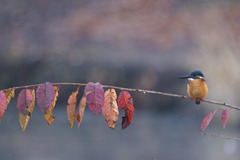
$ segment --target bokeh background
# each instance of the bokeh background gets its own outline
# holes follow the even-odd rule
[[[103,84],[134,88],[139,88],[186,95],[186,81],[177,78],[197,69],[203,71],[209,86],[208,99],[216,100],[240,106],[240,62],[240,1],[234,0],[105,0],[0,0],[0,84],[2,89],[18,86],[48,82],[99,82]],[[131,159],[143,160],[158,159],[200,160],[205,159],[232,160],[239,159],[240,142],[219,138],[200,136],[199,130],[202,119],[209,112],[220,106],[203,103],[197,107],[192,101],[168,97],[138,93],[132,93],[136,110],[133,122],[127,129],[121,130],[121,116],[115,130],[109,129],[101,115],[95,116],[87,109],[79,131],[76,126],[70,130],[66,114],[67,98],[77,87],[61,87],[60,94],[54,113],[56,119],[50,127],[45,122],[42,114],[37,106],[25,132],[22,133],[18,121],[18,111],[16,107],[16,98],[10,104],[0,125],[0,159],[37,160],[55,160],[64,159],[101,160],[110,159],[114,160]],[[219,113],[215,117],[207,130],[209,132],[231,136],[240,137],[240,116],[238,111],[232,110],[227,128],[222,130]]]

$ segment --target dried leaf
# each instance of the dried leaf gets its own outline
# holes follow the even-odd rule
[[[83,118],[84,113],[86,106],[86,98],[84,95],[81,99],[80,103],[79,104],[78,110],[76,115],[76,119],[78,122],[78,130],[79,128]]]
[[[15,89],[10,89],[6,91],[5,90],[5,94],[7,99],[7,103],[8,105],[13,97],[14,99],[15,93]]]
[[[52,116],[52,112],[46,112],[44,115],[44,117],[48,125],[52,125],[50,124],[56,119],[54,118],[56,117]]]
[[[90,109],[94,114],[99,114],[99,113],[101,110],[104,103],[104,90],[102,86],[99,82],[95,83],[89,82],[86,86],[84,92],[85,95],[87,99],[88,106]]]
[[[134,114],[134,109],[133,100],[129,92],[125,91],[123,91],[119,94],[118,101],[118,105],[121,110],[122,108],[125,114],[122,118],[122,129],[123,129],[127,128],[132,121]]]
[[[51,106],[53,102],[55,95],[54,88],[52,84],[48,82],[47,82],[44,84],[39,85],[36,92],[37,102],[38,105],[43,113],[45,113]]]
[[[49,108],[45,110],[44,117],[48,125],[50,125],[55,119],[54,115],[53,117],[52,114],[53,110],[56,104],[57,98],[59,94],[58,95],[59,87],[55,86],[53,87],[54,91],[54,97],[52,103]]]
[[[71,129],[74,125],[75,119],[75,114],[77,99],[78,91],[80,89],[77,89],[77,91],[73,92],[69,97],[68,100],[67,113],[68,119],[70,123],[70,124]]]
[[[11,99],[14,97],[15,89],[10,89],[8,90],[4,92],[5,91],[0,91],[0,120],[2,120],[4,114],[6,109],[7,109],[7,105],[9,104]]]
[[[225,128],[229,117],[230,111],[229,109],[224,109],[226,110],[222,110],[221,116],[222,126],[224,128]]]
[[[59,87],[57,86],[52,87],[54,88],[54,98],[50,107],[49,106],[49,110],[51,110],[51,112],[54,108],[56,104],[57,98],[59,95]]]
[[[32,94],[32,100],[28,108],[28,109],[32,116],[33,109],[34,111],[35,103],[35,98],[36,100],[35,95],[35,91],[33,88],[31,92]]]
[[[132,105],[127,105],[127,108],[124,109],[125,114],[122,118],[122,129],[124,129],[128,127],[132,121],[134,114],[134,106]]]
[[[24,132],[29,121],[31,117],[32,113],[34,109],[35,103],[35,90],[30,90],[31,92],[31,98],[32,96],[31,102],[27,105],[26,112],[29,112],[27,113],[29,114],[25,115],[20,112],[19,113],[19,122],[23,132]],[[28,94],[28,91],[24,91]],[[23,92],[22,94],[24,94]]]
[[[128,104],[133,105],[132,102],[132,98],[129,92],[127,91],[123,91],[119,94],[118,101],[118,105],[120,109],[122,109],[126,108],[127,103]]]
[[[17,107],[20,113],[25,116],[29,114],[28,108],[33,98],[32,93],[33,92],[29,89],[23,89],[19,94],[17,101]]]
[[[7,99],[5,93],[2,91],[0,91],[0,120],[2,120],[4,114],[6,109],[7,109]]]
[[[200,131],[203,132],[207,127],[210,123],[213,118],[214,114],[215,116],[216,111],[217,111],[219,110],[215,110],[211,112],[207,115],[206,116],[203,120],[201,124],[201,128]]]
[[[19,122],[22,129],[22,132],[24,132],[29,121],[30,117],[31,116],[25,116],[19,112]]]
[[[102,108],[102,113],[105,119],[108,124],[109,127],[113,129],[115,128],[116,123],[118,119],[119,113],[116,98],[117,100],[117,96],[116,93],[114,89],[109,89],[105,92],[104,96],[105,98],[104,100],[104,104]]]

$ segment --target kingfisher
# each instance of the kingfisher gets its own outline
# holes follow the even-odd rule
[[[198,70],[192,72],[188,75],[187,75],[179,77],[181,79],[188,79],[189,81],[188,86],[187,84],[188,92],[189,97],[190,97],[195,100],[196,104],[200,104],[201,101],[204,100],[208,92],[208,87],[206,81],[202,72]]]

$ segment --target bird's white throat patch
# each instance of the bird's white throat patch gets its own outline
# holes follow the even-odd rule
[[[200,76],[197,78],[204,80],[204,77]],[[187,79],[190,81],[194,80],[194,78],[191,78],[191,77]]]

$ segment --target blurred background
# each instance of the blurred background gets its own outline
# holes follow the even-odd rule
[[[201,70],[205,75],[209,88],[207,99],[225,102],[236,105],[240,105],[240,62],[240,2],[236,0],[109,0],[21,0],[0,0],[0,84],[2,89],[18,86],[48,82],[99,82],[103,84],[159,91],[187,95],[187,80],[178,80],[179,76],[187,74],[194,70]],[[125,159],[150,160],[154,157],[158,159],[200,160],[204,159],[233,160],[239,158],[240,142],[231,140],[204,136],[200,136],[199,132],[201,121],[207,113],[220,107],[212,104],[202,103],[198,106],[189,100],[139,93],[132,93],[136,110],[133,122],[127,129],[121,131],[121,111],[116,130],[109,129],[102,115],[94,116],[87,108],[79,132],[76,126],[70,129],[66,114],[67,98],[77,87],[60,87],[60,94],[54,111],[55,121],[48,127],[37,105],[25,132],[22,134],[18,119],[18,111],[16,107],[16,98],[10,103],[0,126],[0,159],[37,160],[55,160],[64,159],[101,160],[105,159],[120,160]],[[216,115],[207,130],[209,132],[231,136],[240,137],[240,117],[238,111],[231,110],[229,122],[225,130],[221,128],[220,115]]]

